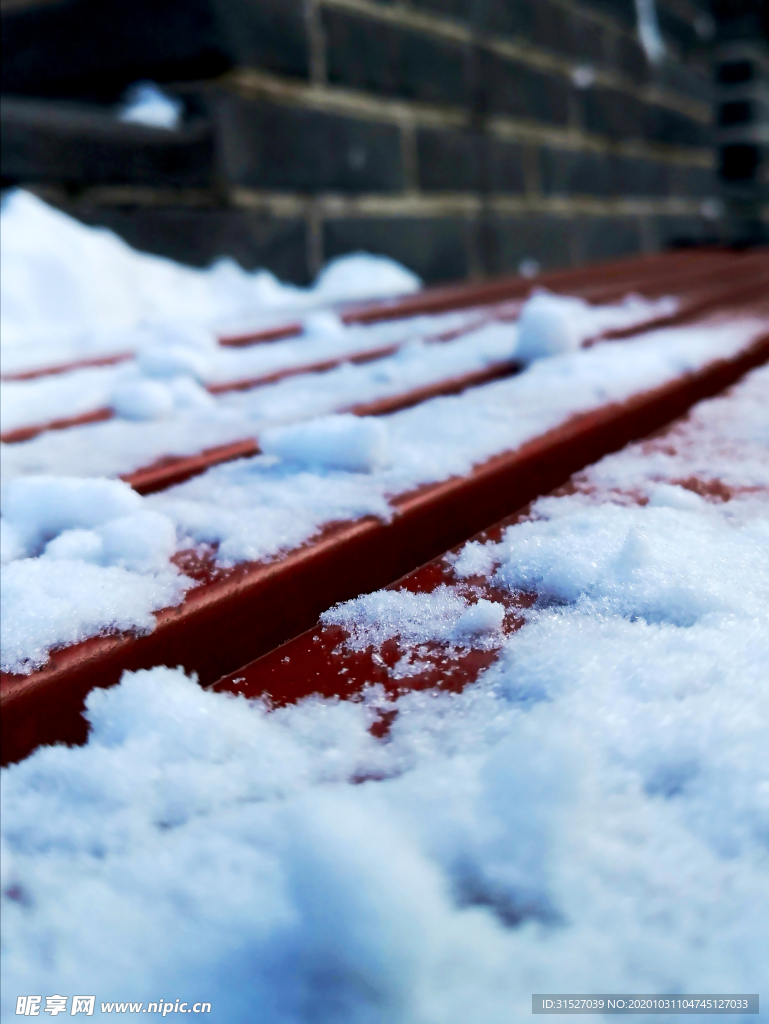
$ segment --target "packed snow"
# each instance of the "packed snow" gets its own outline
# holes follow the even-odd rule
[[[176,487],[141,499],[143,509],[161,514],[174,524],[178,549],[214,545],[221,565],[269,560],[308,541],[330,522],[355,520],[368,515],[390,520],[398,497],[425,485],[469,473],[476,464],[505,451],[514,449],[576,415],[657,386],[709,362],[743,349],[761,329],[763,322],[747,319],[727,323],[656,331],[622,343],[607,343],[537,361],[520,374],[452,397],[437,398],[377,420],[377,426],[351,426],[350,418],[308,420],[305,425],[275,429],[276,447],[273,452],[219,466]],[[34,559],[23,559],[10,576],[15,588],[29,587],[28,599],[20,603],[13,588],[2,603],[3,670],[27,673],[44,662],[50,648],[83,638],[81,625],[63,628],[55,637],[39,626],[33,597],[41,579]],[[122,586],[110,589],[106,565],[102,620],[89,619],[93,633],[113,630],[124,620]],[[155,591],[146,591],[145,618],[158,607]],[[72,573],[72,601],[77,602],[80,584]],[[348,457],[339,448],[345,435],[351,448]],[[8,543],[9,559],[19,549]],[[174,587],[182,588],[185,579],[176,577]],[[10,479],[8,488],[26,478]]]
[[[485,570],[503,587],[532,589],[541,595],[522,628],[504,639],[498,662],[462,693],[408,693],[391,702],[375,687],[358,703],[315,698],[273,711],[239,697],[208,693],[171,667],[125,675],[120,686],[88,696],[89,743],[83,748],[46,747],[3,773],[4,1002],[9,1017],[20,993],[96,993],[96,1018],[103,1000],[210,1000],[213,1020],[395,1024],[502,1024],[530,1016],[532,992],[758,992],[769,960],[769,691],[766,674],[769,652],[769,368],[754,373],[729,396],[704,403],[672,435],[629,447],[575,478],[574,494],[544,499],[498,543],[465,547],[453,568],[460,578]],[[341,606],[326,618],[350,624],[353,647],[394,637],[471,644],[494,622],[486,607],[461,638],[465,605],[444,588],[432,596],[390,591]],[[386,740],[376,739],[369,729],[385,710],[393,720]],[[721,471],[729,474],[729,496],[717,489]],[[697,477],[713,494],[696,494]]]

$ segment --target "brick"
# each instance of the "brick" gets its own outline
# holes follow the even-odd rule
[[[2,108],[2,177],[7,182],[55,182],[72,186],[117,184],[148,185],[161,184],[165,187],[211,187],[215,176],[214,145],[210,126],[205,122],[174,132],[153,130],[140,125],[122,123],[102,110],[34,100],[6,99]]]
[[[635,29],[636,17],[634,0],[580,0],[580,5],[610,18],[627,28]]]
[[[389,217],[330,219],[324,224],[324,255],[326,259],[345,253],[362,249],[389,256],[399,261],[420,275],[424,281],[432,283],[457,280],[469,276],[467,246],[469,225],[464,218],[447,216],[431,218]]]
[[[473,8],[472,0],[412,0],[412,5],[417,8],[421,8],[434,14],[459,21],[470,22]],[[501,4],[502,7],[507,7],[507,4]]]
[[[622,34],[616,37],[614,41],[614,53],[617,69],[626,77],[638,84],[644,84],[652,77],[650,64],[637,38]]]
[[[297,218],[276,218],[252,211],[235,209],[196,209],[179,206],[153,207],[124,206],[106,207],[90,207],[83,204],[70,204],[65,211],[88,223],[112,228],[136,248],[172,258],[184,263],[202,267],[223,256],[231,256],[248,269],[265,267],[282,279],[305,285],[310,279],[307,264],[306,226],[304,220]]]
[[[628,158],[622,158],[617,161],[617,167],[619,191],[620,195],[645,197],[666,196],[671,193],[671,165],[661,162],[648,160]]]
[[[525,189],[521,146],[475,132],[468,132],[421,129],[417,135],[417,146],[420,187],[426,190],[520,192]]]
[[[618,161],[614,156],[588,151],[576,152],[545,147],[540,150],[540,167],[543,192],[547,194],[612,196],[622,189],[618,179]]]
[[[522,260],[535,259],[544,270],[570,265],[570,246],[571,222],[566,218],[548,215],[525,214],[518,216],[491,216],[480,235],[486,251],[482,253],[487,274],[516,273]]]
[[[2,88],[4,92],[50,97],[65,96],[112,101],[128,83],[146,77],[160,82],[208,78],[238,64],[253,64],[290,75],[308,76],[308,44],[302,0],[163,0],[135,0],[130,5],[117,0],[61,0],[56,4],[40,2],[2,15]]]
[[[673,60],[667,60],[657,72],[657,79],[668,91],[676,93],[683,97],[702,102],[711,102],[713,98],[712,75],[710,65],[706,64],[702,69],[694,62],[687,64],[677,62]]]
[[[684,18],[661,3],[657,5],[657,12],[660,28],[666,40],[674,45],[681,53],[685,54],[699,47],[701,42],[696,32],[693,19]]]
[[[640,225],[636,217],[585,217],[578,220],[576,226],[577,243],[580,251],[580,260],[584,262],[593,262],[615,258],[632,254],[641,251]]]
[[[644,197],[667,196],[671,194],[672,166],[663,162],[614,156],[587,151],[582,153],[542,148],[541,159],[543,190],[547,194],[585,196],[625,197],[640,196]],[[682,188],[678,195],[686,195],[686,189]]]
[[[710,126],[694,120],[679,112],[665,107],[657,106],[650,106],[647,110],[647,136],[650,140],[676,146],[683,146],[704,147],[712,144],[712,130]]]
[[[669,216],[660,216],[655,219],[657,234],[661,248],[678,248],[691,245],[699,245],[709,242],[718,241],[715,228],[701,217]]]
[[[284,74],[307,78],[309,73],[309,45],[304,0],[208,0],[214,8],[222,49],[233,65],[262,68]]]
[[[638,99],[626,93],[602,87],[594,87],[584,91],[583,104],[585,127],[588,132],[613,139],[626,138],[644,139],[648,134],[648,107]]]
[[[550,75],[502,58],[495,54],[485,54],[481,68],[487,109],[494,113],[553,124],[566,124],[569,117],[569,95],[575,90],[563,76]]]
[[[314,192],[320,190],[359,191],[389,191],[402,189],[405,183],[401,154],[400,131],[396,126],[334,115],[323,112],[224,95],[219,102],[218,129],[221,133],[222,162],[227,177],[232,182],[249,187]]]
[[[568,10],[547,0],[536,0],[531,5],[532,15],[530,33],[531,40],[540,46],[585,62],[595,61],[600,62],[604,57],[603,29],[592,20],[580,15],[576,11]]]
[[[520,145],[492,138],[489,143],[487,152],[488,156],[488,186],[492,192],[524,192],[526,187],[523,158],[523,149]]]
[[[443,41],[423,33],[384,24],[373,19],[326,8],[322,13],[326,42],[326,57],[328,78],[331,83],[380,94],[425,102],[461,105],[470,99],[469,70],[470,51],[468,47]]]
[[[692,198],[708,198],[717,196],[720,190],[720,185],[715,168],[682,166],[673,165],[670,169],[670,191],[672,195],[686,196]]]

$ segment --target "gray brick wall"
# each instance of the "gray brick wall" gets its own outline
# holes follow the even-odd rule
[[[90,223],[108,224],[140,247],[200,264],[227,253],[249,266],[266,265],[288,279],[307,282],[326,259],[358,247],[391,254],[431,281],[507,272],[532,259],[546,269],[713,237],[720,231],[711,57],[713,21],[708,0],[657,0],[667,56],[657,65],[648,60],[638,38],[632,0],[131,0],[12,0],[3,18],[3,180],[27,185]],[[187,113],[182,130],[164,133],[118,123],[109,108],[130,81],[152,78],[183,99]]]

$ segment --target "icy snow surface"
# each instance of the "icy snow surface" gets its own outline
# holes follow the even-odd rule
[[[378,420],[366,444],[345,463],[341,454],[318,459],[320,449],[328,450],[328,420],[311,420],[294,435],[290,448],[215,467],[204,474],[174,488],[141,499],[143,509],[158,512],[174,524],[179,549],[205,544],[216,545],[221,564],[269,559],[300,545],[333,521],[354,520],[369,514],[389,520],[393,512],[391,499],[426,484],[469,473],[475,465],[502,451],[514,449],[579,413],[659,385],[684,372],[743,348],[761,328],[759,322],[748,320],[719,325],[663,330],[620,343],[611,342],[537,361],[518,376],[477,388],[455,397],[438,398]],[[83,637],[82,626],[63,628],[55,638],[33,618],[35,589],[41,585],[39,571],[31,561],[15,569],[10,578],[31,589],[23,604],[15,599],[15,588],[0,608],[4,640],[3,670],[27,671],[43,662],[49,647]],[[106,590],[101,629],[113,629],[126,618],[117,591]],[[72,601],[77,603],[80,584],[72,575]],[[19,557],[12,541],[6,542],[7,558]],[[142,623],[157,604],[154,595]],[[100,630],[96,619],[90,619],[93,634]],[[27,478],[11,479],[7,488]]]
[[[532,992],[760,992],[769,960],[769,623],[769,369],[754,373],[731,397],[703,403],[670,444],[647,442],[608,458],[578,477],[575,495],[539,502],[531,520],[513,528],[485,557],[504,585],[541,587],[548,596],[506,640],[499,662],[461,694],[410,693],[390,704],[376,689],[359,703],[314,699],[269,713],[243,699],[205,692],[176,669],[125,674],[120,687],[92,692],[87,702],[91,733],[86,748],[45,748],[3,773],[4,1011],[10,1020],[17,993],[90,992],[101,1000],[210,999],[213,1020],[329,1024],[502,1024],[529,1018]],[[336,610],[357,619],[359,644],[371,625],[380,641],[395,632],[452,641],[463,610],[441,590],[429,610],[419,595],[370,596]],[[705,479],[729,472],[732,500],[703,499],[680,485],[719,452],[722,461]],[[387,741],[376,740],[367,728],[382,709],[397,711]],[[483,555],[477,544],[456,568],[476,572]]]

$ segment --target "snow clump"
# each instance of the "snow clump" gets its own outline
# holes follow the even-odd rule
[[[325,468],[355,472],[370,472],[387,467],[391,463],[386,426],[381,419],[370,417],[358,417],[351,414],[337,414],[266,430],[260,435],[260,446],[266,454],[278,456],[282,459],[321,469]]]

